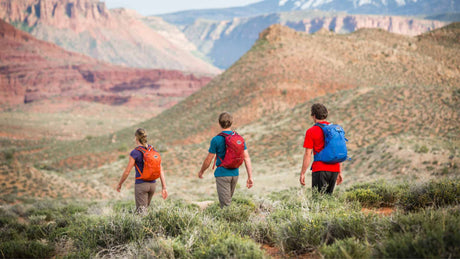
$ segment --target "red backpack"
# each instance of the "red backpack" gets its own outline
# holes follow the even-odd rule
[[[161,171],[161,157],[159,153],[151,146],[148,146],[148,149],[144,147],[138,147],[135,149],[143,153],[144,167],[142,171],[141,171],[135,163],[135,165],[140,175],[140,177],[136,177],[136,179],[141,179],[147,181],[151,181],[155,180],[160,177]]]
[[[240,167],[244,160],[244,139],[238,133],[234,132],[231,134],[227,134],[222,132],[217,136],[221,136],[225,137],[226,151],[224,159],[220,158],[221,162],[220,166],[230,169],[234,169]],[[218,157],[216,154],[216,159]]]

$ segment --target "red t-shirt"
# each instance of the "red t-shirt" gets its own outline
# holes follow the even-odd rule
[[[319,153],[324,147],[324,135],[322,129],[318,126],[314,126],[306,131],[306,134],[303,147],[309,149],[313,149],[314,154]],[[315,161],[312,165],[312,172],[323,171],[336,172],[340,172],[340,163],[329,164],[319,161]],[[325,121],[320,123],[327,125],[331,123]]]

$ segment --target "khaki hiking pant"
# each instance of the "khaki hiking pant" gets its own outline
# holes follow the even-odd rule
[[[238,180],[238,176],[229,176],[227,177],[216,177],[216,181],[217,191],[221,209],[225,206],[229,206],[231,203],[235,188]]]
[[[135,184],[135,192],[136,210],[137,212],[141,212],[147,208],[150,204],[152,198],[155,191],[156,185],[156,183],[146,182],[142,183]]]

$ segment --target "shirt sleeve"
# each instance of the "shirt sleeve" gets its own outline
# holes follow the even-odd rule
[[[215,137],[211,140],[210,145],[208,152],[214,154],[216,154],[216,151],[217,145]]]
[[[304,142],[303,147],[309,149],[313,149],[313,140],[311,132],[311,130],[307,130],[306,133]]]
[[[133,149],[130,154],[131,157],[136,161],[140,160],[138,159],[143,157],[141,157],[142,155],[143,154],[139,151],[135,149]]]

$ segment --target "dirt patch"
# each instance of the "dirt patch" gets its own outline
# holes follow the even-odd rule
[[[383,207],[381,208],[370,208],[372,209],[366,208],[362,208],[361,212],[362,212],[367,215],[371,213],[378,214],[384,216],[389,216],[395,212],[395,209],[391,207]]]
[[[214,203],[214,201],[202,201],[200,202],[192,202],[192,204],[194,204],[200,207],[201,210],[207,209],[206,208]]]

